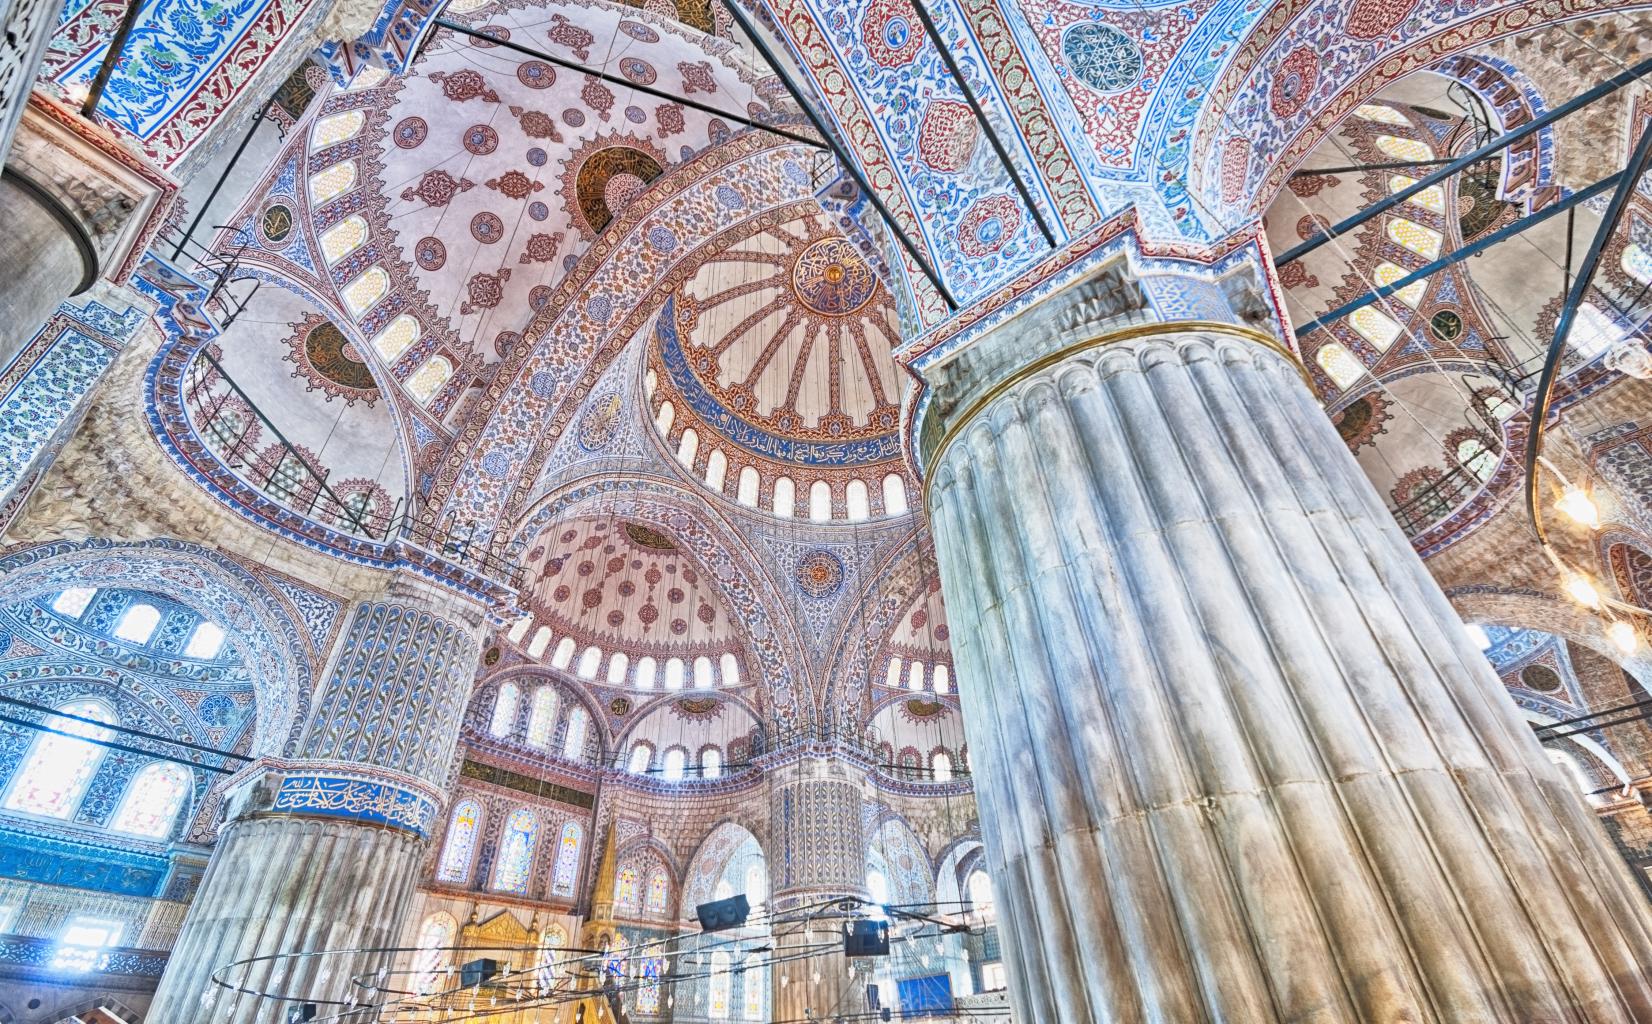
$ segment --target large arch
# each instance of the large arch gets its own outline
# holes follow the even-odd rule
[[[144,589],[163,593],[219,623],[234,636],[253,675],[258,712],[252,752],[256,756],[281,756],[294,750],[308,710],[313,672],[302,637],[273,594],[241,565],[216,551],[192,543],[164,538],[131,544],[100,540],[53,542],[25,548],[0,558],[0,605],[10,605],[73,587]]]

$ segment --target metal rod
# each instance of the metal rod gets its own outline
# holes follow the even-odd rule
[[[836,158],[877,211],[889,230],[893,232],[910,258],[915,262],[953,312],[959,308],[956,300],[932,267],[920,254],[915,245],[895,221],[891,213],[867,181],[850,155],[845,152],[819,115],[807,101],[745,12],[735,0],[722,0],[724,5],[793,99],[826,141]]]
[[[204,202],[191,222],[185,234],[174,249],[173,260],[179,259],[185,246],[190,240],[211,207],[229,175],[233,170],[275,102],[276,94],[272,94],[266,101],[217,179]]]
[[[144,731],[126,726],[108,724],[92,718],[75,715],[53,708],[12,697],[0,696],[1,703],[51,715],[62,719],[75,721],[140,737],[167,743],[219,756],[249,762],[254,759],[248,756]]]
[[[143,6],[143,0],[130,0],[108,50],[90,87],[81,109],[82,116],[89,119],[93,116],[114,70],[117,65]]]
[[[1306,335],[1432,275],[1594,198],[1618,184],[1623,176],[1621,172],[1599,181],[1535,214],[1530,215],[1430,263],[1390,284],[1380,287],[1325,314],[1296,330],[1299,337]]]
[[[1602,251],[1619,224],[1638,183],[1652,159],[1652,117],[1642,121],[1642,133],[1628,164],[1620,175],[1615,191],[1587,252],[1578,268],[1559,316],[1540,377],[1531,415],[1531,432],[1525,453],[1526,495],[1527,510],[1540,543],[1547,544],[1545,531],[1538,510],[1538,486],[1537,463],[1558,368],[1571,328],[1584,297],[1592,283]]]
[[[922,0],[909,0],[932,44],[936,49],[949,72],[959,87],[999,160],[1009,174],[1018,194],[1035,220],[1049,247],[1053,249],[1057,247],[1055,239],[1039,208],[969,85],[965,79],[958,64],[927,10]]]
[[[166,761],[219,774],[232,774],[239,769],[210,765],[109,740],[103,740],[53,728],[46,725],[7,715],[0,714],[0,722],[74,739],[105,748]]]
[[[1460,170],[1502,150],[1525,137],[1652,72],[1652,58],[1621,72],[1561,105],[1470,152],[1404,190],[1394,193],[1327,229],[1320,231],[1278,258],[1275,266],[1283,266],[1311,252],[1337,237],[1406,201],[1412,196],[1449,178]]]
[[[508,40],[479,31],[439,16],[434,22],[437,26],[575,71],[589,75],[634,91],[672,102],[753,128],[770,132],[798,143],[820,149],[828,148],[822,142],[777,126],[769,124],[676,94],[652,87]]]
[[[1306,168],[1295,171],[1290,175],[1290,179],[1335,175],[1367,171],[1388,170],[1395,170],[1427,166],[1437,166],[1453,162],[1451,157],[1416,161],[1395,161],[1322,168]]]

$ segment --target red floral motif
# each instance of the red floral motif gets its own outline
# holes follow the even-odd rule
[[[1339,179],[1332,175],[1303,174],[1289,179],[1287,184],[1293,194],[1301,198],[1308,198],[1319,194],[1326,188],[1336,188],[1340,183]]]
[[[861,37],[873,62],[885,67],[897,67],[910,62],[924,43],[924,35],[913,19],[910,6],[903,0],[874,0],[868,6],[862,20]]]
[[[467,284],[468,301],[461,304],[461,314],[465,315],[497,307],[503,299],[503,284],[511,277],[511,269],[502,268],[493,274],[478,273],[471,277]]]
[[[537,233],[532,235],[527,242],[525,250],[519,257],[519,264],[527,264],[537,262],[552,262],[565,235],[560,231],[554,234]]]
[[[997,194],[977,200],[966,212],[959,225],[958,234],[960,246],[966,255],[975,258],[987,256],[1001,248],[1015,235],[1021,224],[1021,207],[1006,194]]]
[[[1279,280],[1282,285],[1289,288],[1298,287],[1317,287],[1320,283],[1318,277],[1308,273],[1303,261],[1299,259],[1287,264],[1279,270]]]
[[[552,66],[541,61],[529,60],[519,65],[516,74],[519,81],[530,88],[539,89],[549,88],[556,81],[556,72]]]
[[[1298,220],[1295,229],[1298,237],[1305,240],[1317,233],[1319,229],[1318,221],[1311,215],[1305,215]]]
[[[581,91],[581,100],[604,121],[610,120],[610,113],[615,101],[615,94],[598,79],[594,77],[588,77]]]
[[[963,169],[975,149],[979,134],[977,123],[971,110],[966,104],[954,101],[940,100],[927,104],[919,127],[918,150],[921,159],[935,170],[947,173],[955,173]]]
[[[1319,56],[1309,47],[1303,46],[1294,50],[1284,58],[1273,77],[1270,88],[1270,107],[1274,115],[1282,119],[1292,117],[1302,109],[1310,96],[1317,81],[1319,66]]]
[[[553,14],[552,19],[554,27],[546,34],[550,40],[573,51],[578,60],[583,62],[589,60],[591,47],[595,40],[591,32],[572,24],[563,14]]]
[[[1401,24],[1417,8],[1418,0],[1356,0],[1349,12],[1345,30],[1348,35],[1357,39],[1374,39],[1385,36]]]
[[[499,95],[489,87],[480,72],[468,69],[455,72],[434,72],[429,76],[430,80],[441,85],[445,97],[452,102],[463,102],[480,97],[486,102],[499,103]]]
[[[454,179],[446,170],[434,170],[424,174],[417,186],[404,189],[400,196],[404,201],[421,200],[429,207],[444,207],[458,194],[469,190],[474,187],[474,183],[468,179]]]
[[[676,104],[662,104],[656,110],[656,116],[658,123],[658,133],[660,138],[667,138],[673,135],[682,133],[685,129],[684,108]]]
[[[512,115],[517,117],[522,131],[531,138],[543,138],[558,142],[564,141],[553,118],[544,112],[535,110],[527,110],[512,105],[509,109]]]
[[[488,179],[485,184],[488,188],[498,191],[506,197],[512,199],[521,199],[534,192],[543,191],[544,183],[531,179],[523,172],[513,169],[496,178]]]
[[[698,91],[708,93],[717,93],[717,85],[712,73],[712,66],[708,61],[688,62],[679,62],[677,68],[684,78],[682,87],[686,95]]]

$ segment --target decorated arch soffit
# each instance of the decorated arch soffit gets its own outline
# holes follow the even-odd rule
[[[1070,245],[1129,208],[1144,245],[1182,245],[1193,253],[1248,229],[1292,165],[1355,105],[1386,83],[1496,37],[1562,19],[1641,5],[1603,0],[1506,0],[1469,7],[1408,0],[1197,0],[1193,1],[949,0],[925,4],[1063,246],[1074,259],[1085,247]],[[965,306],[1051,255],[1024,205],[976,131],[954,83],[905,0],[776,0],[777,21],[827,110],[908,236],[916,240]],[[946,316],[932,293],[916,303],[926,327]],[[907,288],[917,270],[906,263]]]
[[[547,559],[554,561],[549,549],[578,519],[600,517],[627,533],[627,547],[648,550],[650,544],[670,543],[683,556],[678,567],[690,566],[713,609],[713,624],[683,615],[685,636],[692,620],[709,635],[723,636],[736,624],[744,632],[741,641],[742,678],[756,684],[760,718],[785,736],[810,728],[817,718],[809,668],[793,622],[783,613],[789,603],[755,551],[711,507],[678,484],[646,477],[606,475],[558,490],[539,502],[520,524],[513,547],[526,551],[544,542]],[[611,579],[615,602],[641,599],[649,560],[624,558]],[[601,605],[606,588],[598,596],[599,627],[612,631]],[[569,587],[568,599],[582,605],[586,597]],[[557,568],[579,574],[579,559]],[[620,591],[626,581],[636,588],[629,597]],[[671,588],[661,580],[664,600],[669,604]],[[629,569],[632,560],[645,562],[642,570]],[[665,631],[670,629],[670,617],[663,615]],[[639,625],[644,604],[635,609]],[[634,634],[627,634],[625,643],[634,644]],[[548,596],[556,603],[555,585]],[[604,559],[620,557],[617,551]]]
[[[743,891],[745,869],[752,863],[762,864],[767,873],[765,857],[759,838],[741,824],[725,820],[710,831],[689,860],[687,870],[683,873],[680,905],[684,910],[712,900],[718,880],[728,878],[737,891]]]
[[[162,539],[135,544],[118,544],[106,541],[58,542],[20,550],[0,559],[0,606],[10,606],[75,587],[155,591],[179,602],[224,627],[254,681],[258,717],[252,745],[254,755],[281,756],[293,748],[309,705],[313,668],[291,611],[245,568],[219,553],[190,543]]]

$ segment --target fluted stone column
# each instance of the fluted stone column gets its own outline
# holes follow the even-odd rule
[[[773,905],[778,913],[789,915],[840,897],[866,897],[866,845],[861,818],[865,769],[843,758],[808,755],[770,771],[770,813],[774,847],[769,856]],[[831,910],[820,912],[820,924],[810,933],[789,927],[775,937],[777,965],[771,973],[773,1020],[803,1020],[809,1011],[818,1019],[862,1010],[863,997],[848,977],[847,963],[841,951],[787,961],[798,946],[839,941],[840,927]]]
[[[300,954],[392,946],[403,936],[418,873],[433,833],[474,672],[482,619],[480,607],[409,576],[397,576],[384,599],[357,604],[315,702],[295,760],[258,762],[232,781],[217,847],[158,989],[149,1019],[173,1024],[267,1024],[284,1021],[288,1005],[316,1001],[326,1016],[369,996],[354,980],[369,977],[392,958],[369,953]],[[231,985],[283,998],[260,998],[213,984],[213,974]],[[270,958],[240,968],[229,965],[259,957]]]
[[[1572,783],[1550,762],[1304,383],[1297,366],[1267,338],[1235,326],[1157,324],[1075,341],[1016,366],[1013,321],[973,365],[995,367],[990,381],[953,373],[935,399],[943,421],[926,431],[932,521],[1017,1022],[1022,1024],[1268,1022],[1453,1024],[1652,1021],[1652,917]]]

